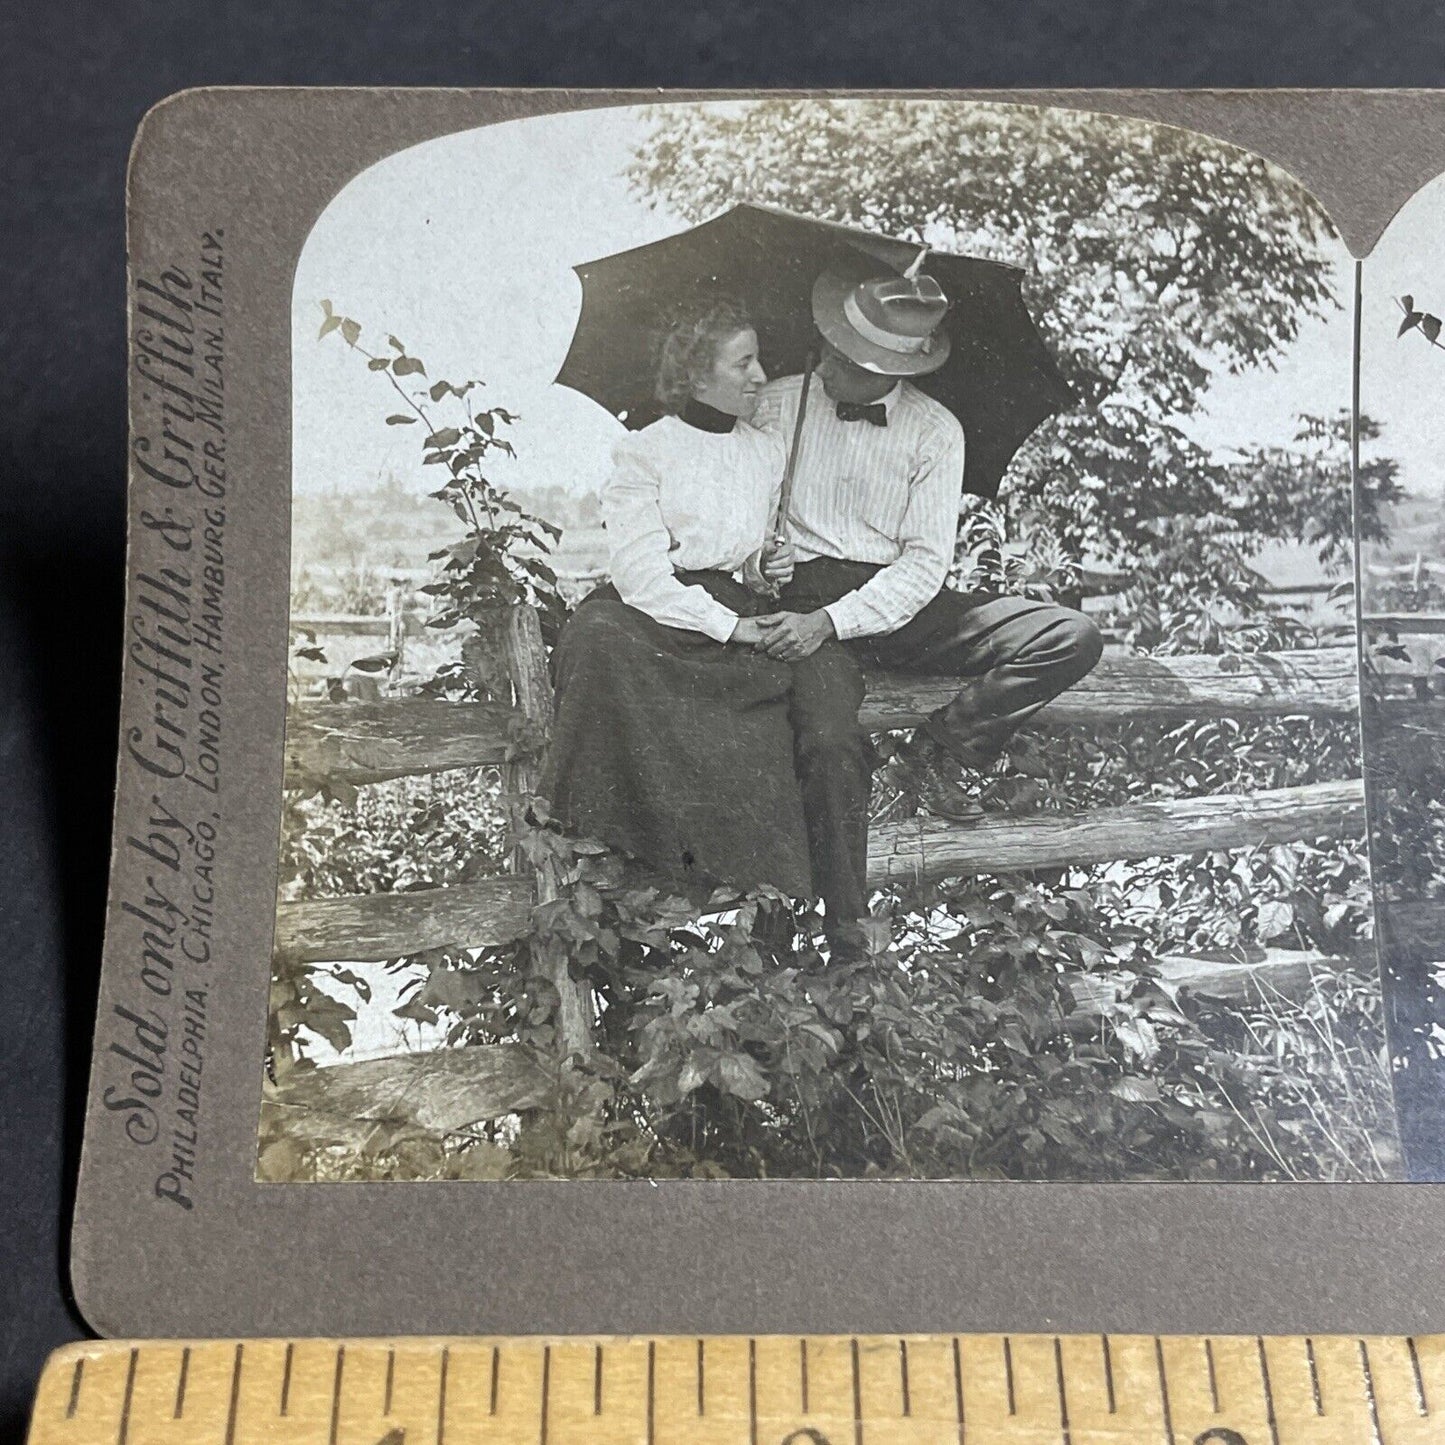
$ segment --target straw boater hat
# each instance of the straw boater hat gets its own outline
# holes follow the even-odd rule
[[[941,326],[949,308],[949,301],[936,279],[919,271],[927,252],[924,248],[906,272],[899,274],[866,257],[839,261],[816,280],[811,297],[814,321],[823,337],[853,362],[873,373],[906,377],[926,374],[940,368],[950,355],[951,341]]]

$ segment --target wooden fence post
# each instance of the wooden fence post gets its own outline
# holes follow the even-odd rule
[[[507,613],[503,643],[518,710],[538,731],[549,728],[552,718],[552,688],[537,613],[531,606],[518,605]],[[559,1026],[564,1054],[591,1058],[595,1047],[587,988],[572,977],[565,958],[547,971],[560,997]],[[538,767],[533,757],[508,765],[508,790],[529,797],[538,786]],[[536,870],[536,901],[543,904],[557,897],[558,882],[554,866],[549,862]]]
[[[388,649],[394,655],[388,674],[389,685],[394,690],[403,673],[407,628],[406,605],[408,590],[401,582],[394,582],[387,590],[387,615]]]

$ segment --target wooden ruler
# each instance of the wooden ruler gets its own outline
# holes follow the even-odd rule
[[[1421,1445],[1445,1442],[1445,1337],[1163,1337],[1112,1335],[926,1335],[922,1336],[508,1338],[97,1342],[67,1347],[51,1357],[39,1387],[29,1445],[518,1445],[934,1445]]]

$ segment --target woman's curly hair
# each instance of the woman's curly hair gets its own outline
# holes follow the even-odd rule
[[[656,399],[665,413],[675,415],[680,413],[698,385],[711,375],[720,345],[741,331],[753,328],[751,317],[741,300],[729,294],[713,292],[690,301],[676,311],[659,347],[655,391]]]

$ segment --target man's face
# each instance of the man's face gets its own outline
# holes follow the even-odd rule
[[[815,371],[828,395],[832,400],[866,404],[882,399],[897,384],[898,378],[869,371],[851,360],[829,342],[819,337],[821,355]]]

